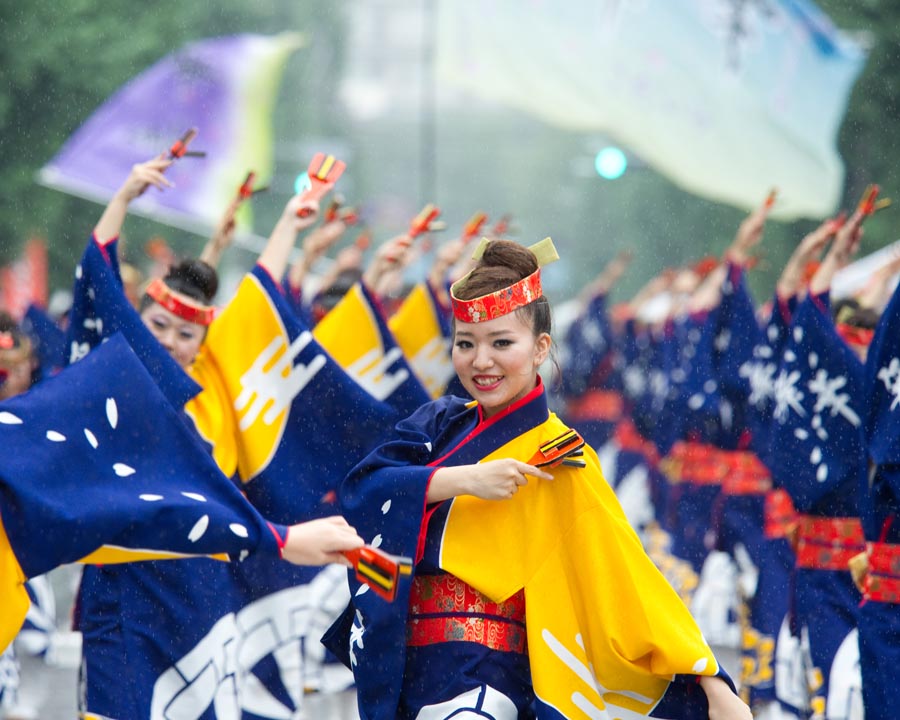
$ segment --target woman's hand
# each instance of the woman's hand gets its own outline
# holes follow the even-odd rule
[[[700,676],[699,682],[707,697],[710,720],[752,720],[752,714],[750,708],[735,694],[724,680],[718,677],[710,676]]]
[[[269,238],[265,247],[257,260],[257,264],[264,269],[279,283],[287,270],[290,253],[293,249],[298,233],[311,226],[317,221],[319,210],[319,204],[317,200],[304,198],[303,193],[293,196],[287,203]]]
[[[391,239],[382,244],[376,251],[372,259],[363,274],[362,280],[366,287],[373,291],[377,291],[384,276],[392,270],[403,265],[405,256],[409,252],[412,240],[408,234],[402,234]]]
[[[174,161],[163,154],[154,159],[134,165],[128,177],[116,193],[128,203],[140,196],[151,185],[161,190],[172,187],[172,183],[164,177],[164,173]]]
[[[286,543],[282,550],[283,558],[295,564],[316,566],[334,563],[342,564],[349,567],[351,562],[341,553],[363,547],[364,541],[342,516],[331,516],[294,525],[289,528]]]
[[[130,202],[137,198],[151,185],[160,189],[172,187],[171,183],[164,177],[165,170],[174,162],[165,155],[161,155],[153,159],[133,166],[128,177],[109,202],[94,229],[94,236],[99,244],[104,245],[118,237],[125,220]]]
[[[287,223],[293,230],[296,233],[303,231],[314,225],[319,219],[320,206],[318,200],[312,199],[307,199],[303,193],[291,197],[283,211],[282,216],[279,222]]]
[[[437,502],[461,495],[470,495],[487,500],[505,500],[514,496],[522,486],[527,484],[529,476],[545,480],[554,480],[553,476],[539,468],[514,459],[500,459],[472,465],[439,468],[432,477],[428,490],[426,499],[427,503]]]
[[[796,295],[802,290],[802,278],[804,270],[809,263],[818,259],[829,240],[834,234],[837,228],[836,220],[830,219],[823,222],[817,229],[806,235],[794,251],[786,264],[776,285],[776,292],[778,297],[785,300]]]

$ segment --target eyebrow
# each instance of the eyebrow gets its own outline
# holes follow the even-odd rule
[[[499,330],[487,333],[488,337],[494,337],[504,335],[514,332],[510,330]],[[470,337],[474,337],[474,333],[466,331],[457,331],[457,337],[461,336]]]

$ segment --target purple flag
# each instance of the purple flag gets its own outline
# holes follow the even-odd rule
[[[69,138],[55,157],[40,172],[40,181],[49,187],[105,203],[128,175],[132,166],[167,150],[188,129],[195,126],[200,133],[189,149],[205,151],[206,157],[180,159],[166,174],[178,189],[164,193],[152,188],[130,206],[133,211],[194,232],[206,233],[214,226],[250,169],[255,170],[259,184],[266,184],[273,167],[271,115],[286,58],[304,42],[298,34],[287,33],[274,36],[246,34],[206,39],[191,43],[156,63],[118,90]]]

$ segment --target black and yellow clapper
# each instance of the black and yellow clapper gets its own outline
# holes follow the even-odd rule
[[[561,465],[578,468],[586,468],[586,463],[583,458],[585,441],[576,430],[570,429],[561,435],[541,445],[536,453],[528,463],[534,466],[543,468],[554,467]]]
[[[393,555],[371,546],[364,546],[358,549],[342,553],[352,564],[355,571],[357,580],[367,585],[378,595],[390,603],[395,599],[400,577],[412,575],[412,561],[409,557]]]

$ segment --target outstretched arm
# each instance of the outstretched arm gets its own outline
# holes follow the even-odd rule
[[[350,567],[352,563],[341,553],[363,547],[364,541],[342,516],[332,516],[293,525],[289,528],[286,542],[282,550],[283,558],[297,565],[323,565],[337,563]]]
[[[514,459],[500,459],[471,465],[441,467],[435,471],[429,484],[426,496],[426,503],[437,502],[461,495],[469,495],[489,500],[503,500],[512,497],[520,487],[526,485],[530,476],[546,480],[553,480],[553,476],[539,468]]]
[[[884,265],[878,268],[872,275],[869,282],[855,295],[861,306],[872,309],[880,314],[886,306],[894,289],[893,281],[900,272],[900,251],[895,250],[890,260]]]
[[[603,295],[607,295],[624,274],[631,262],[633,255],[630,250],[623,250],[618,253],[601,271],[595,279],[582,290],[581,299],[584,304],[589,303],[593,298]]]
[[[292,264],[288,274],[288,282],[292,288],[301,289],[307,275],[314,265],[342,236],[346,230],[347,226],[344,222],[338,219],[324,224],[310,232],[303,241],[301,256]]]
[[[128,177],[109,202],[94,229],[94,235],[99,243],[105,244],[118,237],[121,231],[128,209],[129,204],[138,197],[151,185],[160,189],[164,189],[173,185],[163,176],[165,171],[174,161],[163,154],[153,159],[133,166]]]
[[[828,241],[834,234],[838,226],[836,220],[826,220],[817,229],[805,236],[790,257],[783,270],[776,285],[776,292],[778,297],[784,301],[800,293],[804,270],[810,262],[817,260]]]
[[[242,201],[241,197],[237,196],[230,202],[211,237],[207,242],[202,251],[199,259],[205,262],[215,269],[218,265],[225,250],[232,244],[236,228],[236,213]]]
[[[858,249],[863,232],[862,223],[866,216],[858,209],[836,234],[830,248],[810,282],[809,291],[814,295],[819,295],[826,292],[830,289],[833,278],[837,271],[846,266]]]
[[[362,280],[366,287],[372,291],[377,292],[385,275],[395,268],[402,267],[404,257],[409,250],[412,240],[407,233],[395,237],[382,244],[378,249],[363,274]]]
[[[287,268],[290,254],[294,247],[298,233],[312,226],[317,220],[319,205],[317,200],[304,200],[302,195],[295,195],[288,202],[274,228],[263,251],[258,259],[257,264],[266,270],[276,282],[280,281]],[[302,210],[307,210],[308,214],[302,217],[297,214]]]
[[[707,697],[710,720],[752,720],[752,714],[750,708],[736,695],[722,678],[713,676],[699,676],[699,682]]]

